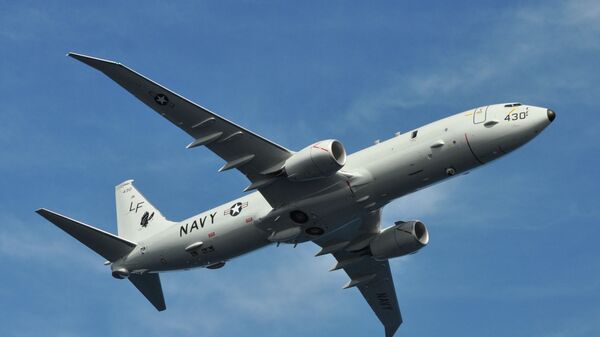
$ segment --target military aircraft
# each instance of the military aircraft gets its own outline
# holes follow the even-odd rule
[[[338,262],[330,270],[344,270],[350,279],[344,288],[357,287],[383,325],[387,337],[394,335],[402,321],[388,259],[414,253],[429,243],[429,233],[424,223],[418,220],[400,220],[381,230],[381,210],[389,202],[452,176],[462,174],[511,152],[535,137],[555,119],[556,113],[550,109],[516,103],[488,105],[462,112],[383,141],[352,154],[347,154],[342,143],[334,139],[321,140],[295,152],[262,137],[196,104],[119,63],[74,53],[68,55],[100,71],[194,139],[187,148],[205,146],[225,161],[219,172],[237,168],[250,182],[244,191],[254,191],[182,221],[170,221],[134,187],[132,179],[117,185],[115,191],[118,236],[46,209],[36,210],[39,214],[106,259],[115,279],[128,279],[160,312],[166,308],[158,273],[195,267],[220,268],[235,257],[273,243],[297,244],[312,241],[322,248],[316,255],[332,254]]]

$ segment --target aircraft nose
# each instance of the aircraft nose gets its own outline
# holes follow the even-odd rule
[[[547,116],[550,122],[554,121],[555,117],[556,119],[556,114],[553,110],[549,109],[547,109]]]

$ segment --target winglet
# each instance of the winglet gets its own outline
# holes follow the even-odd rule
[[[87,55],[76,53],[75,53],[71,51],[67,53],[67,56],[71,57],[75,59],[84,63],[89,64],[95,62],[103,62],[115,64],[121,64],[121,63],[109,60],[98,58],[100,57],[95,57]]]
[[[94,68],[101,70],[99,67],[100,67],[104,64],[122,65],[119,63],[114,61],[108,60],[103,59],[90,56],[72,52],[70,52],[66,55],[73,58]]]

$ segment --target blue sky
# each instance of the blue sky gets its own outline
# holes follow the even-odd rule
[[[295,151],[318,139],[339,138],[350,152],[456,112],[491,103],[514,101],[553,108],[558,119],[536,139],[516,152],[488,166],[394,202],[384,210],[385,226],[399,219],[422,219],[431,231],[430,245],[413,256],[391,260],[399,300],[405,321],[396,336],[518,336],[575,337],[600,335],[600,210],[598,202],[600,60],[600,4],[594,0],[573,1],[377,1],[269,2],[263,1],[175,2],[149,1],[127,4],[122,2],[0,1],[0,126],[0,256],[4,273],[0,290],[0,336],[218,336],[383,336],[383,328],[356,290],[340,290],[347,279],[343,272],[329,273],[332,257],[314,257],[316,245],[270,247],[234,260],[221,270],[196,270],[162,275],[168,310],[158,314],[128,282],[114,280],[100,258],[32,212],[43,206],[116,233],[113,187],[125,179],[135,178],[137,187],[171,219],[181,219],[237,197],[248,183],[238,172],[215,173],[222,161],[205,149],[185,150],[189,138],[105,77],[64,55],[68,50],[118,60],[195,101]]]

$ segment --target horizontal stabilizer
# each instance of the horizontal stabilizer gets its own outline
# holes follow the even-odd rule
[[[109,261],[113,262],[130,253],[135,248],[136,244],[104,231],[45,209],[38,209],[36,212],[73,237]]]
[[[144,275],[131,274],[128,278],[132,283],[153,305],[158,311],[162,311],[166,309],[166,307],[161,284],[159,274],[142,274]]]

